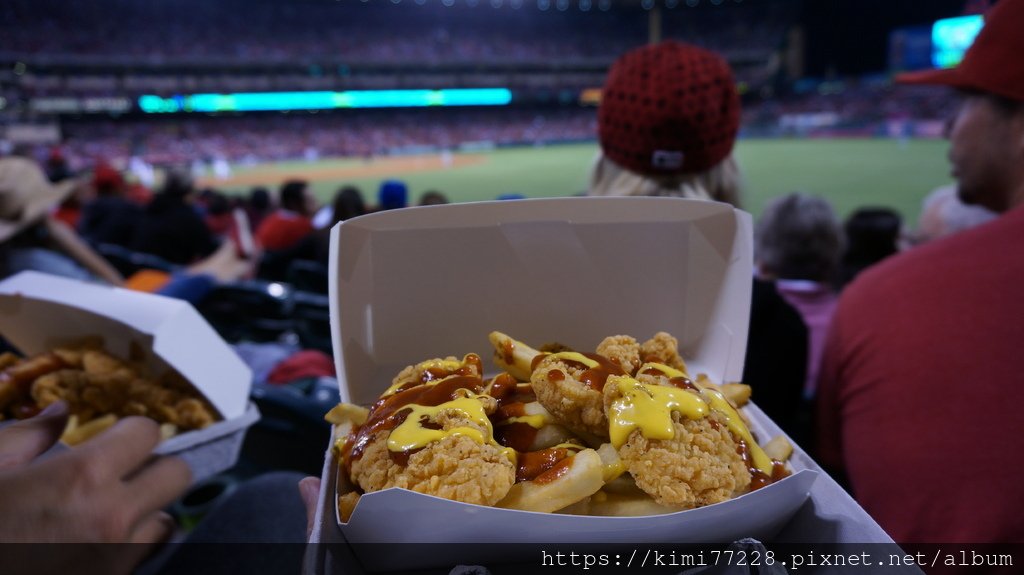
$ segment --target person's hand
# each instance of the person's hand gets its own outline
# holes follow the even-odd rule
[[[125,418],[107,431],[79,447],[45,457],[39,457],[59,439],[67,418],[67,406],[59,401],[35,417],[0,429],[0,541],[7,543],[133,543],[129,545],[87,545],[9,546],[0,558],[0,573],[128,573],[158,545],[170,536],[174,527],[171,518],[160,510],[181,495],[190,484],[191,472],[181,459],[166,457],[151,457],[151,452],[160,440],[159,427],[153,420],[139,417]]]
[[[299,492],[306,509],[307,519],[307,524],[306,535],[308,540],[311,534],[317,509],[318,497],[321,484],[321,480],[316,477],[306,477],[299,481],[298,486]]]

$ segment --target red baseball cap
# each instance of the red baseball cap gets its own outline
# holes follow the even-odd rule
[[[946,85],[961,89],[982,91],[1018,101],[1024,101],[1024,0],[1002,0],[986,13],[984,26],[958,66],[954,68],[907,73],[896,76],[896,81],[901,83]]]
[[[613,63],[604,87],[598,112],[599,138],[604,155],[620,166],[634,172],[649,175],[670,175],[701,172],[714,166],[726,158],[733,149],[740,122],[740,103],[732,72],[726,60],[714,52],[681,42],[667,41],[629,51]]]

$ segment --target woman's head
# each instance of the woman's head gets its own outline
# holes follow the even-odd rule
[[[806,280],[821,282],[831,282],[835,276],[843,246],[843,239],[840,224],[828,200],[801,193],[792,193],[772,200],[764,209],[755,228],[755,259],[761,274],[770,278]]]
[[[353,186],[344,186],[338,190],[334,198],[332,206],[334,223],[342,221],[365,214],[367,212],[364,199],[361,191],[357,188]]]
[[[679,42],[669,41],[632,50],[616,60],[609,72],[598,113],[599,133],[602,155],[594,168],[591,195],[676,195],[738,201],[739,173],[732,155],[740,120],[740,104],[731,69],[723,57],[704,49]]]

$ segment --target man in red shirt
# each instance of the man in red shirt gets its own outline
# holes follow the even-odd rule
[[[1024,464],[1018,456],[1024,448],[1024,369],[1020,368],[1024,324],[1024,114],[1024,0],[1001,0],[989,14],[982,31],[957,68],[903,76],[900,81],[949,85],[963,91],[965,99],[950,129],[950,158],[963,202],[983,206],[1003,214],[995,221],[892,257],[859,276],[841,296],[826,349],[819,386],[819,454],[824,464],[846,473],[855,497],[895,540],[902,543],[943,543],[1024,542]]]
[[[301,180],[289,180],[282,185],[280,193],[280,208],[269,215],[261,222],[256,232],[256,239],[265,250],[276,251],[284,250],[292,247],[313,230],[310,216],[312,202],[308,192],[308,182]]]

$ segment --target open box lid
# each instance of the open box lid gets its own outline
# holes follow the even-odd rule
[[[705,372],[715,381],[735,381],[741,378],[748,330],[752,268],[752,224],[750,216],[726,204],[677,198],[575,197],[429,206],[381,212],[342,222],[332,230],[329,280],[332,336],[342,401],[367,405],[373,402],[403,367],[426,359],[475,352],[486,360],[492,353],[486,335],[496,329],[534,346],[558,341],[578,349],[593,350],[606,335],[629,334],[642,341],[663,330],[679,338],[680,352],[695,373]]]
[[[30,355],[45,352],[67,342],[93,336],[101,336],[107,350],[122,358],[129,358],[132,343],[136,342],[153,353],[147,358],[155,374],[171,366],[196,387],[227,420],[245,414],[252,378],[251,370],[188,302],[167,297],[90,283],[27,270],[0,282],[0,334],[23,353]]]

